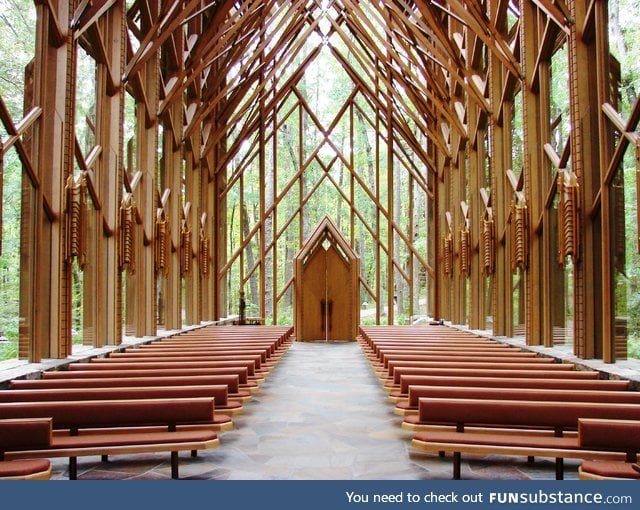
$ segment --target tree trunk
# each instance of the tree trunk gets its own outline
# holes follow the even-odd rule
[[[610,0],[609,5],[609,27],[611,35],[611,43],[615,45],[619,55],[620,65],[623,69],[628,59],[628,46],[622,33],[620,23],[619,0]],[[629,105],[633,105],[637,96],[633,81],[628,81],[621,77],[622,86],[627,97],[626,98]]]
[[[273,315],[272,320],[273,324],[277,324],[277,318],[273,307],[274,303],[273,256],[277,247],[273,243],[273,249],[264,254],[264,264],[263,273],[265,293],[264,299],[265,303],[265,317]],[[268,163],[266,165],[264,188],[265,186],[265,209],[267,210],[273,205],[275,193],[274,186],[274,167]],[[273,242],[273,219],[275,211],[264,219],[264,230],[263,228],[264,241],[263,245],[266,247]],[[270,143],[265,150],[265,157],[268,161],[272,161],[272,155],[268,149],[268,147],[273,147]]]
[[[360,245],[361,271],[368,285],[374,290],[376,286],[374,281],[376,272],[375,269],[377,263],[376,259],[377,251],[375,246],[372,240],[370,249],[367,245],[366,229],[360,228]],[[375,155],[367,135],[368,135],[364,117],[362,113],[359,109],[353,108],[358,121],[358,125],[361,137],[364,145],[366,156],[366,183],[369,190],[375,194]],[[365,207],[360,208],[364,217],[372,228],[375,228],[376,214],[375,207],[372,201],[367,198],[365,200]],[[380,296],[376,296],[376,307],[380,308]]]
[[[400,165],[394,164],[393,173],[394,171],[394,216],[393,221],[399,227],[403,216],[402,212],[402,201],[401,170]],[[395,271],[394,279],[395,289],[396,317],[399,317],[405,313],[405,281],[399,269],[395,267],[390,269]],[[404,268],[406,268],[406,261],[404,264],[401,252],[402,243],[398,232],[395,228],[393,233],[394,253],[394,262]]]
[[[253,272],[249,278],[250,292],[249,298],[251,303],[256,306],[259,306],[259,294],[257,284],[256,272]],[[250,225],[249,221],[248,210],[245,203],[243,201],[243,240],[249,236],[250,230]],[[255,264],[255,259],[252,244],[252,242],[249,242],[246,247],[247,259],[247,269],[252,270]],[[254,210],[256,206],[254,205]]]
[[[284,254],[285,258],[284,265],[281,261],[280,267],[284,267],[284,280],[286,284],[293,275],[293,259],[295,255],[295,251],[291,247],[297,245],[297,240],[291,236],[292,228],[287,228],[285,235],[285,250]],[[293,175],[297,172],[299,163],[297,154],[292,139],[292,134],[287,124],[284,124],[281,129],[283,136],[284,142],[288,151]],[[287,203],[287,219],[298,204],[293,204],[290,199]],[[293,298],[292,293],[288,293],[288,298],[285,303],[289,307],[293,306]],[[304,179],[303,182],[303,190],[304,188]]]
[[[342,207],[343,201],[341,196],[339,194],[336,212],[337,227],[340,232],[342,232]],[[338,182],[338,186],[341,191],[344,183],[344,177],[345,173],[344,170],[344,166],[341,162],[340,164]],[[339,146],[342,148],[344,144],[344,135],[343,135]]]

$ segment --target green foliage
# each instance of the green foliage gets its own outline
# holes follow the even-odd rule
[[[618,234],[624,236],[624,255],[617,254],[618,259],[623,257],[616,266],[615,315],[625,321],[628,335],[627,344],[628,358],[640,358],[640,257],[638,253],[638,229],[637,212],[638,202],[636,182],[637,177],[635,155],[632,147],[628,147],[622,164],[614,181],[614,193],[621,194],[619,198],[625,205],[614,209],[616,227],[622,231]],[[613,0],[609,2],[610,22],[610,51],[620,64],[619,91],[619,108],[626,119],[640,91],[640,18],[629,14],[640,12],[640,0]]]
[[[6,154],[3,163],[4,176],[3,189],[2,255],[0,259],[0,331],[11,341],[0,345],[0,359],[8,359],[17,357],[18,351],[17,345],[19,321],[20,255],[20,222],[22,191],[22,167],[14,149]],[[0,0],[0,56],[0,93],[14,122],[20,121],[23,116],[23,96],[25,67],[34,57],[35,15],[35,8],[32,0]],[[0,122],[0,137],[4,138],[7,132]]]
[[[630,336],[628,339],[628,348],[627,357],[635,359],[640,359],[640,337],[636,336]]]
[[[0,361],[10,359],[14,359],[18,357],[18,342],[14,340],[4,343],[0,343]]]
[[[360,325],[364,326],[377,325],[375,316],[365,316],[367,317],[362,317],[360,320]]]

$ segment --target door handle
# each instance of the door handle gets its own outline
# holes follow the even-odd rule
[[[320,302],[321,314],[321,330],[324,334],[325,330],[326,320],[327,308],[327,304],[326,300],[322,299]]]

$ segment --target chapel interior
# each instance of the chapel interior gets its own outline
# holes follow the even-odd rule
[[[0,479],[640,479],[640,209],[640,2],[633,0],[0,0],[0,380]]]

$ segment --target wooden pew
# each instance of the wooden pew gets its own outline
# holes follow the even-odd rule
[[[516,363],[521,369],[571,370],[568,365],[561,365],[554,363],[552,359],[520,357],[483,355],[460,356],[394,356],[385,358],[385,363],[372,363],[372,367],[378,377],[385,379],[392,377],[395,367],[432,367],[477,368],[482,364],[489,369],[493,367],[502,368],[511,365],[515,368]],[[562,366],[566,368],[557,368]]]
[[[17,449],[45,448],[50,446],[52,437],[52,418],[38,418],[34,419],[0,419],[0,480],[45,480],[51,477],[51,465],[48,459],[37,458],[22,460],[5,460],[5,452]]]
[[[495,342],[454,342],[443,341],[441,342],[411,342],[388,344],[382,343],[372,346],[368,352],[377,355],[382,352],[391,350],[396,351],[434,351],[438,350],[442,351],[455,350],[478,350],[494,352],[520,352],[521,350]]]
[[[108,358],[94,358],[93,361],[104,359],[108,359],[131,360],[139,358],[173,358],[184,361],[192,361],[200,359],[207,360],[214,360],[223,357],[239,358],[243,355],[260,356],[260,364],[273,365],[269,362],[270,358],[266,351],[262,350],[237,351],[225,349],[223,350],[213,350],[193,348],[183,349],[178,348],[174,349],[156,348],[158,349],[139,349],[122,352],[116,352],[109,354]]]
[[[241,390],[257,390],[258,387],[256,381],[249,381],[248,371],[246,367],[210,368],[204,368],[169,368],[149,369],[99,370],[65,371],[46,371],[42,373],[42,378],[46,380],[63,379],[117,378],[152,377],[178,377],[201,376],[229,375],[238,377]]]
[[[466,370],[471,373],[486,372],[493,370],[512,371],[510,370],[530,371],[543,370],[546,372],[575,372],[575,365],[571,364],[549,363],[530,363],[526,359],[521,362],[481,361],[476,362],[472,361],[446,361],[442,362],[430,361],[422,361],[390,360],[388,364],[387,370],[380,376],[385,379],[394,379],[395,370],[412,368],[419,369],[453,369]]]
[[[31,380],[21,379],[9,381],[10,389],[24,389],[49,388],[53,389],[60,388],[95,388],[137,387],[173,386],[198,385],[225,385],[228,389],[228,399],[246,401],[251,399],[251,393],[247,391],[240,391],[239,376],[234,374],[227,375],[161,376],[150,377],[86,378],[38,379]]]
[[[72,363],[67,366],[67,372],[91,371],[104,370],[130,370],[173,369],[228,369],[245,368],[247,371],[247,376],[254,379],[261,379],[265,376],[256,369],[255,360],[241,360],[207,361],[183,362],[179,360],[142,362],[112,360],[106,363],[107,357],[104,362],[86,362]]]
[[[215,410],[232,415],[241,413],[243,409],[241,402],[228,399],[228,387],[224,385],[208,386],[198,386],[186,385],[184,386],[122,387],[74,388],[4,390],[0,390],[0,402],[30,402],[92,400],[117,400],[163,398],[185,398],[208,397],[214,398]],[[224,414],[216,415],[215,423],[218,427],[217,430],[230,430],[233,425],[231,419]]]
[[[462,362],[475,360],[484,361],[523,362],[549,364],[554,363],[553,358],[546,358],[531,356],[530,353],[523,353],[499,352],[497,353],[478,350],[474,351],[442,351],[416,352],[412,351],[406,352],[389,351],[381,353],[378,359],[372,361],[372,365],[378,365],[387,368],[389,361],[409,360],[418,361],[447,361],[451,362],[458,361]]]
[[[609,449],[613,448],[625,451],[627,458],[623,461],[584,461],[579,468],[579,478],[585,480],[622,479],[640,479],[640,465],[638,465],[638,452],[640,452],[640,421],[624,420],[612,420],[580,419],[579,432],[580,443],[583,448],[602,449]]]
[[[630,389],[630,382],[625,380],[577,379],[517,378],[506,374],[502,377],[493,377],[443,376],[405,375],[401,377],[399,389],[390,393],[389,399],[395,403],[407,400],[409,396],[409,391],[412,386],[445,386],[468,387],[511,388],[523,388],[581,390],[614,391],[622,391]]]
[[[228,356],[204,356],[182,357],[169,355],[167,356],[131,357],[120,357],[94,358],[88,363],[83,363],[84,367],[75,368],[75,370],[82,370],[88,368],[93,370],[96,364],[107,365],[116,367],[122,364],[135,364],[141,367],[143,363],[150,368],[153,368],[153,364],[160,366],[160,364],[190,367],[195,368],[213,366],[211,367],[242,366],[247,366],[249,370],[249,376],[256,377],[265,378],[272,368],[263,364],[260,360],[260,355],[249,355],[244,357]],[[73,363],[68,367],[79,365],[81,363]],[[88,365],[94,365],[89,368]]]
[[[506,400],[562,401],[581,402],[596,402],[631,403],[640,404],[640,393],[628,391],[607,391],[564,389],[533,388],[458,387],[436,386],[410,386],[409,391],[409,397],[408,401],[398,403],[395,408],[395,413],[406,417],[403,427],[409,430],[418,430],[420,425],[419,416],[419,403],[421,398],[450,398],[473,399]]]
[[[394,371],[393,379],[387,380],[385,384],[385,390],[390,391],[397,390],[400,386],[400,381],[402,376],[432,376],[487,377],[533,378],[542,379],[599,379],[599,373],[595,371],[555,370],[533,369],[516,369],[502,368],[486,369],[480,368],[476,369],[462,368],[431,368],[409,367],[396,367]]]
[[[623,403],[561,402],[473,399],[422,398],[420,402],[420,420],[425,423],[429,422],[435,425],[455,425],[455,430],[431,430],[417,433],[412,440],[412,446],[424,451],[453,453],[453,479],[460,479],[461,453],[480,454],[556,457],[556,479],[563,479],[563,458],[623,460],[624,456],[614,449],[605,451],[581,448],[578,437],[562,437],[566,430],[577,430],[579,418],[588,418],[640,420],[640,405]],[[490,428],[481,430],[465,430],[468,425]],[[542,435],[539,429],[546,429],[554,432],[554,436]],[[516,433],[500,428],[515,427],[519,429]],[[527,434],[524,429],[531,429]]]
[[[160,399],[112,400],[0,403],[0,418],[51,418],[53,429],[68,432],[54,434],[48,447],[18,448],[4,452],[7,459],[23,459],[47,457],[69,457],[69,479],[77,479],[77,457],[84,456],[145,453],[150,452],[171,452],[171,478],[179,478],[178,451],[195,451],[216,446],[220,443],[216,433],[206,429],[178,430],[179,425],[206,425],[214,422],[214,398],[173,398]],[[165,426],[163,431],[147,430],[150,426]]]

